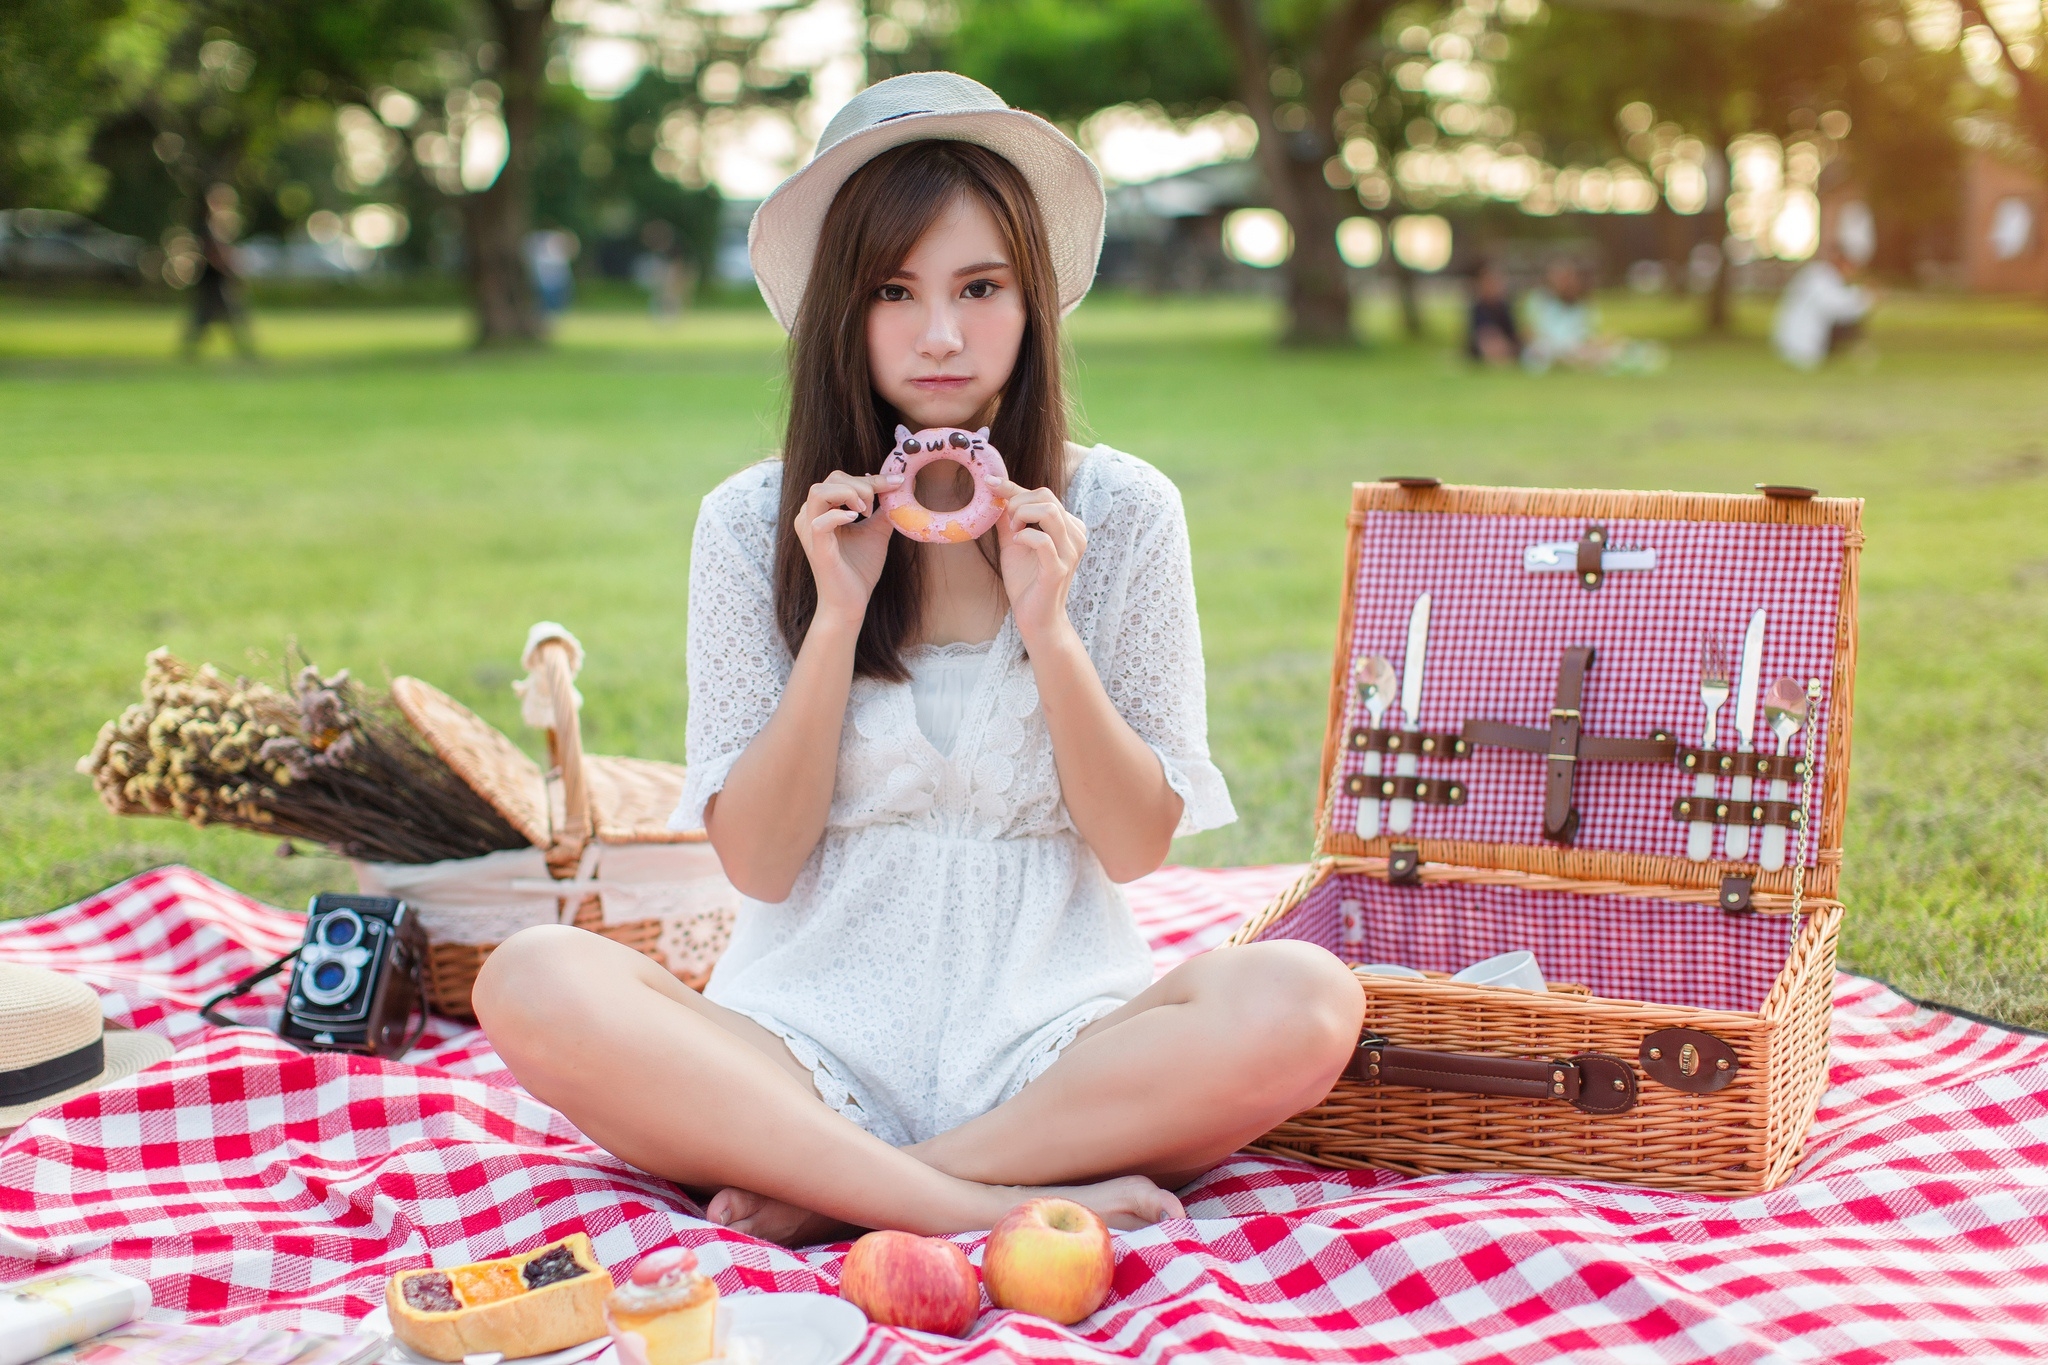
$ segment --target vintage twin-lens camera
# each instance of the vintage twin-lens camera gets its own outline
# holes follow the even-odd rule
[[[419,1037],[412,1027],[415,1010],[423,1032],[425,1013],[421,975],[425,957],[425,940],[415,912],[404,901],[386,897],[324,893],[311,900],[305,937],[292,972],[284,1010],[276,1028],[281,1037],[304,1046],[398,1056]]]

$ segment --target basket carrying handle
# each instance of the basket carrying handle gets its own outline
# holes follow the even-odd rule
[[[1501,1097],[1560,1100],[1587,1114],[1621,1114],[1637,1103],[1637,1087],[1632,1067],[1623,1059],[1599,1053],[1584,1053],[1565,1059],[1526,1059],[1478,1054],[1456,1054],[1392,1045],[1384,1037],[1367,1033],[1361,1039],[1345,1074],[1365,1084],[1381,1084]]]
[[[573,681],[572,652],[567,642],[555,637],[537,645],[538,662],[533,671],[543,676],[554,706],[554,722],[548,731],[550,755],[562,775],[565,812],[563,828],[555,832],[553,843],[556,849],[567,849],[579,854],[590,838],[592,826],[588,792]]]

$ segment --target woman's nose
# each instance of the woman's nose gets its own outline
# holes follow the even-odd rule
[[[941,360],[957,353],[964,347],[956,312],[946,303],[940,303],[929,310],[924,328],[919,339],[919,352],[928,359]]]

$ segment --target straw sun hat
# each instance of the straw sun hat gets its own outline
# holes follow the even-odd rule
[[[13,1129],[37,1112],[130,1076],[173,1055],[172,1044],[156,1034],[127,1031],[104,1032],[99,996],[85,985],[44,969],[0,963],[0,1135]]]
[[[1051,123],[1009,106],[985,86],[951,72],[920,72],[893,77],[861,91],[836,114],[823,131],[815,159],[784,181],[757,210],[748,233],[749,257],[764,299],[785,330],[792,329],[810,273],[823,220],[840,187],[853,172],[886,149],[925,139],[966,141],[985,147],[1006,158],[1022,173],[1036,197],[1047,236],[1063,315],[1079,303],[1092,283],[1104,236],[1105,197],[1100,174],[1089,158]]]

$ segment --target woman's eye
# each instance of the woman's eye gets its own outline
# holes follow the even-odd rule
[[[964,292],[966,297],[973,299],[986,299],[992,297],[999,287],[994,281],[986,280],[976,280],[966,286]]]
[[[894,302],[905,301],[911,297],[907,287],[894,283],[884,284],[879,290],[877,296],[881,301]]]

